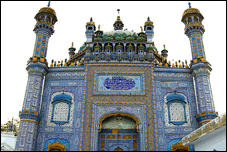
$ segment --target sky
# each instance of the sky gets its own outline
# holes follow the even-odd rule
[[[53,1],[49,6],[55,10],[58,20],[54,26],[55,32],[49,40],[47,54],[47,60],[50,65],[52,59],[59,61],[69,58],[68,50],[73,42],[77,52],[82,44],[86,41],[85,30],[86,23],[90,21],[91,16],[96,25],[96,29],[100,25],[102,31],[109,31],[113,29],[113,24],[118,17],[117,9],[120,9],[120,17],[124,24],[124,29],[133,30],[138,33],[141,31],[139,26],[143,26],[148,16],[154,24],[154,36],[153,40],[159,52],[163,49],[163,44],[165,44],[168,54],[168,61],[183,61],[187,59],[188,63],[191,59],[190,43],[188,38],[184,33],[184,25],[181,21],[184,10],[188,8],[188,1],[179,2],[179,1],[172,2],[134,1],[67,1],[63,2],[59,1]],[[18,118],[19,113],[22,109],[28,76],[26,69],[28,59],[32,56],[36,35],[33,31],[34,26],[37,22],[34,18],[40,8],[47,6],[48,1],[1,1],[1,124],[6,123],[7,119]],[[206,1],[199,2],[193,1],[191,4],[192,8],[198,8],[204,17],[203,24],[205,28],[205,32],[203,36],[206,58],[208,62],[212,65],[212,69],[210,79],[216,111],[221,115],[226,112],[226,2]]]

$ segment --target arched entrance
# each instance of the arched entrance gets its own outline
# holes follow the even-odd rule
[[[113,113],[105,116],[100,120],[100,128],[98,138],[98,150],[101,151],[134,151],[139,150],[139,142],[138,123],[138,119],[131,115],[124,113]]]

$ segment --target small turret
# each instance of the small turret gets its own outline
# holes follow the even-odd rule
[[[113,25],[115,31],[116,30],[122,30],[124,26],[123,22],[121,21],[120,16],[117,16],[117,20],[115,21]],[[117,9],[119,15],[120,10],[121,9]]]
[[[163,44],[164,48],[161,52],[161,54],[166,60],[168,56],[168,50],[165,49],[165,43],[164,46]]]
[[[147,20],[144,25],[144,29],[145,33],[147,36],[147,42],[152,42],[153,40],[154,33],[153,28],[154,30],[153,22],[149,20],[151,19],[148,17]]]
[[[14,128],[13,119],[12,117],[12,122],[10,123],[8,127],[8,131],[10,132],[14,131]]]
[[[75,53],[76,48],[73,47],[73,43],[72,41],[72,45],[69,49],[69,60]]]
[[[103,36],[103,32],[104,31],[100,30],[100,25],[98,25],[98,29],[95,33],[96,37],[102,38]]]
[[[92,16],[90,19],[90,22],[87,22],[86,25],[86,30],[85,35],[86,33],[87,41],[85,42],[92,42],[92,40],[95,30],[96,32],[96,27],[94,22],[93,21]]]
[[[96,46],[95,44],[93,51],[94,49],[94,57],[95,61],[99,61],[100,59],[100,55],[101,47],[98,42],[97,44],[96,42]]]

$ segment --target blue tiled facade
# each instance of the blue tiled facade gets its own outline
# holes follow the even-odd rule
[[[186,63],[167,63],[168,51],[164,48],[161,55],[153,43],[154,30],[153,22],[148,18],[144,25],[144,32],[137,33],[123,30],[124,25],[119,15],[114,24],[114,30],[107,32],[100,31],[100,27],[96,31],[96,26],[92,19],[86,25],[86,36],[87,40],[76,54],[74,47],[69,48],[69,60],[61,63],[52,62],[49,67],[46,58],[46,54],[49,38],[54,32],[53,27],[57,19],[55,11],[49,7],[44,7],[39,10],[35,17],[37,21],[34,30],[37,34],[34,51],[32,56],[28,61],[26,70],[28,71],[28,79],[23,106],[19,116],[21,120],[16,145],[16,150],[35,150],[39,151],[54,150],[81,151],[87,150],[94,151],[108,150],[151,151],[155,150],[164,151],[174,150],[171,147],[180,141],[184,136],[213,119],[216,115],[210,82],[209,78],[211,70],[210,64],[206,60],[202,37],[204,30],[202,23],[203,17],[199,10],[194,8],[186,9],[181,20],[185,25],[185,33],[189,38],[191,46],[192,55],[192,59],[189,65]],[[107,123],[107,121],[110,117],[116,119],[120,124],[122,116],[125,120],[124,124],[130,121],[134,128],[127,128],[125,124],[122,128],[103,128],[103,122]],[[194,150],[192,144],[187,150]]]

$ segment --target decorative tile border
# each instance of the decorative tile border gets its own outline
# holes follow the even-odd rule
[[[155,73],[154,76],[159,77],[171,77],[169,78],[173,77],[182,78],[180,77],[185,78],[192,78],[192,75],[190,74],[174,73]]]
[[[124,63],[94,63],[92,64],[86,64],[86,66],[130,66],[134,67],[137,66],[143,67],[147,66],[151,66],[154,64],[145,64],[131,63],[126,63],[128,64]]]
[[[77,72],[73,73],[71,72],[67,72],[61,71],[63,72],[54,73],[56,72],[52,73],[48,73],[46,76],[47,77],[71,77],[78,76],[76,77],[80,76],[84,76],[86,74],[83,72]]]

